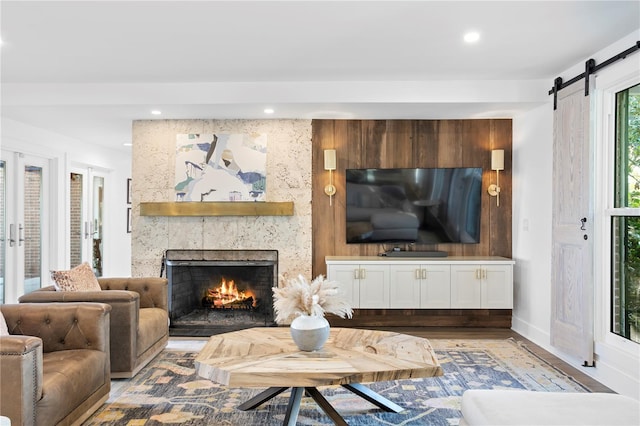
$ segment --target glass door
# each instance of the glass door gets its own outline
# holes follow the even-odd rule
[[[0,258],[0,279],[2,283],[2,303],[15,303],[20,295],[41,287],[44,280],[43,271],[46,271],[46,252],[48,245],[48,224],[44,219],[48,210],[48,160],[15,152],[3,151],[0,163],[0,220],[2,227]],[[13,287],[10,283],[16,283]]]
[[[0,159],[0,238],[0,304],[5,303],[5,293],[6,259],[6,180],[6,169],[5,160]]]
[[[94,175],[92,178],[92,190],[91,194],[92,208],[91,234],[92,254],[92,263],[95,275],[99,277],[103,275],[103,232],[104,202],[104,177]]]
[[[87,209],[85,205],[86,195],[88,191],[86,187],[86,177],[84,172],[70,172],[69,189],[70,199],[69,218],[70,222],[69,231],[70,253],[70,267],[72,268],[81,264],[86,255],[85,233],[84,226],[86,222],[85,217]]]
[[[70,201],[69,214],[70,267],[74,267],[84,262],[88,262],[92,267],[96,276],[102,276],[103,270],[103,230],[104,208],[104,176],[91,168],[76,168],[70,173],[69,184]]]
[[[24,294],[42,287],[42,247],[43,211],[44,169],[41,165],[35,165],[31,163],[25,163],[22,170],[24,174],[24,183],[22,199],[23,211],[23,224],[18,226],[18,245],[22,244],[24,251],[23,253],[24,257],[23,263],[24,267]]]

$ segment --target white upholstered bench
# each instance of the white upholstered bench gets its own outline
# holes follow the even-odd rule
[[[566,426],[573,425],[588,426],[586,425],[608,426],[627,425],[640,426],[640,402],[629,397],[617,394],[603,393],[540,392],[513,390],[468,390],[463,393],[461,406],[462,414],[460,425],[474,426],[559,425]]]

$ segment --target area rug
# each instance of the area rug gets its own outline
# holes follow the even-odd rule
[[[461,394],[468,389],[522,389],[539,391],[588,392],[587,388],[538,357],[523,344],[513,339],[501,340],[458,340],[430,339],[431,343],[445,372],[442,377],[404,380],[367,384],[373,390],[405,408],[402,413],[387,413],[341,387],[318,388],[350,425],[457,425],[461,416],[460,408]],[[290,393],[283,393],[254,410],[242,411],[235,407],[265,389],[233,389],[204,380],[195,373],[193,361],[197,352],[165,350],[150,364],[130,380],[116,382],[107,403],[86,421],[83,425],[120,425],[133,426],[171,424],[192,425],[282,425]],[[297,425],[332,425],[331,421],[309,397],[303,397]]]

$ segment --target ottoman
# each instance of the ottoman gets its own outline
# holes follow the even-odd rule
[[[629,397],[617,394],[605,393],[538,392],[514,390],[466,390],[462,397],[462,418],[459,425],[475,426],[479,425],[504,426],[529,425],[556,425],[560,426],[579,425],[584,426],[591,425],[598,426],[631,425],[636,426],[640,425],[640,402]]]

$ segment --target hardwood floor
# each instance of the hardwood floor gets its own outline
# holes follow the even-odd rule
[[[589,376],[583,372],[567,363],[510,329],[504,328],[465,328],[443,327],[391,327],[378,329],[399,332],[425,338],[442,339],[502,339],[513,338],[520,342],[524,342],[529,349],[542,359],[557,369],[574,378],[593,392],[600,392],[613,393],[615,392]]]

